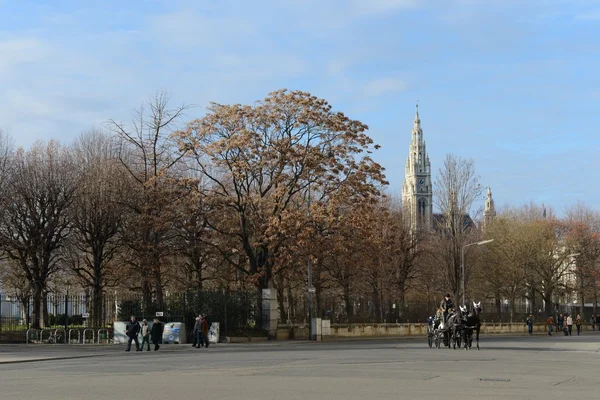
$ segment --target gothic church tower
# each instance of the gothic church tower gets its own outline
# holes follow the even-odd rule
[[[402,202],[404,215],[409,216],[408,220],[412,231],[427,229],[431,228],[432,214],[432,193],[431,170],[430,161],[426,151],[426,146],[423,137],[417,105],[408,157],[405,167],[405,177],[402,188]]]
[[[492,197],[492,193],[490,187],[488,187],[485,204],[484,211],[484,228],[489,225],[496,215],[495,207],[493,198]]]

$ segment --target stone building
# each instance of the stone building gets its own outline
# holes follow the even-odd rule
[[[405,167],[405,178],[402,187],[402,202],[404,214],[410,216],[410,224],[411,230],[430,229],[432,222],[433,196],[433,192],[431,176],[431,166],[425,143],[417,106],[416,114],[414,120],[408,158]]]

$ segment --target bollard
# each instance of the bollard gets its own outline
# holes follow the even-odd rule
[[[58,344],[58,335],[60,331],[63,335],[65,345],[67,342],[67,335],[65,330],[63,329],[56,329],[54,332],[54,344]]]
[[[94,344],[95,342],[95,333],[93,329],[89,328],[88,328],[83,331],[83,339],[81,344],[85,344],[86,340],[86,334],[87,332],[91,332],[91,344]]]
[[[42,329],[42,330],[38,332],[39,336],[39,342],[42,343],[43,343],[44,339],[44,332],[48,332],[48,341],[51,339],[52,335],[52,330],[50,329]]]
[[[30,338],[32,335],[32,334],[36,336],[37,337],[36,341],[41,342],[41,340],[39,336],[40,333],[38,329],[30,328],[32,329],[28,329],[26,333],[26,344],[29,344],[30,342]],[[32,343],[34,339],[31,339]]]
[[[100,329],[98,330],[97,339],[98,344],[101,344],[101,340],[107,339],[106,340],[106,344],[110,343],[109,342],[108,335],[108,329]]]
[[[81,338],[81,331],[80,331],[77,329],[71,329],[69,330],[68,339],[68,344],[71,344],[72,341],[71,336],[73,332],[76,332],[77,334],[77,340],[76,344],[78,344],[80,342]]]

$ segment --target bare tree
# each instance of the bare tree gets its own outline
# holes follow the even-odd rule
[[[44,325],[44,315],[43,297],[49,277],[56,271],[60,260],[59,250],[64,246],[65,240],[69,234],[70,222],[68,216],[69,209],[72,203],[77,183],[77,176],[71,154],[55,142],[44,143],[38,142],[28,151],[18,149],[12,162],[12,169],[7,186],[11,196],[4,206],[4,214],[0,224],[0,244],[7,255],[23,272],[31,289],[33,301],[32,326],[38,328]]]
[[[172,228],[174,196],[180,195],[172,186],[173,171],[182,156],[170,136],[175,129],[188,106],[184,105],[171,109],[169,105],[170,95],[160,91],[136,112],[133,122],[129,127],[110,119],[108,126],[118,135],[120,142],[119,159],[131,178],[131,185],[122,202],[128,212],[123,225],[123,238],[131,253],[129,260],[140,282],[145,303],[148,308],[151,303],[153,289],[156,296],[158,308],[162,308],[164,304],[164,287],[163,271],[169,255],[169,247],[164,244]]]
[[[444,217],[442,224],[435,227],[441,233],[438,253],[438,260],[443,266],[448,286],[454,294],[455,299],[459,299],[462,278],[461,257],[462,247],[477,234],[469,214],[475,201],[481,197],[482,189],[472,160],[466,160],[450,154],[446,156],[443,167],[436,179],[434,193],[437,205]],[[471,268],[465,264],[465,281],[468,281]]]
[[[80,136],[73,149],[81,180],[77,188],[71,215],[74,231],[70,241],[72,249],[70,263],[72,270],[79,278],[83,287],[91,290],[92,294],[91,320],[96,327],[102,323],[102,310],[105,286],[116,283],[116,277],[113,270],[115,266],[113,261],[121,245],[118,234],[121,223],[123,210],[119,203],[124,170],[118,161],[114,138],[100,131],[91,131]]]

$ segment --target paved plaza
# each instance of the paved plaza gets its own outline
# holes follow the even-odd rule
[[[215,345],[207,349],[195,349],[188,345],[164,345],[159,352],[124,352],[124,346],[0,346],[0,398],[25,400],[32,399],[185,399],[198,398],[260,400],[319,399],[328,400],[371,399],[463,399],[467,398],[490,399],[528,398],[533,399],[598,399],[600,390],[600,334],[591,332],[579,337],[549,336],[481,337],[482,350],[428,349],[425,339],[397,339],[325,342],[319,343],[295,342],[273,342],[238,345]]]

